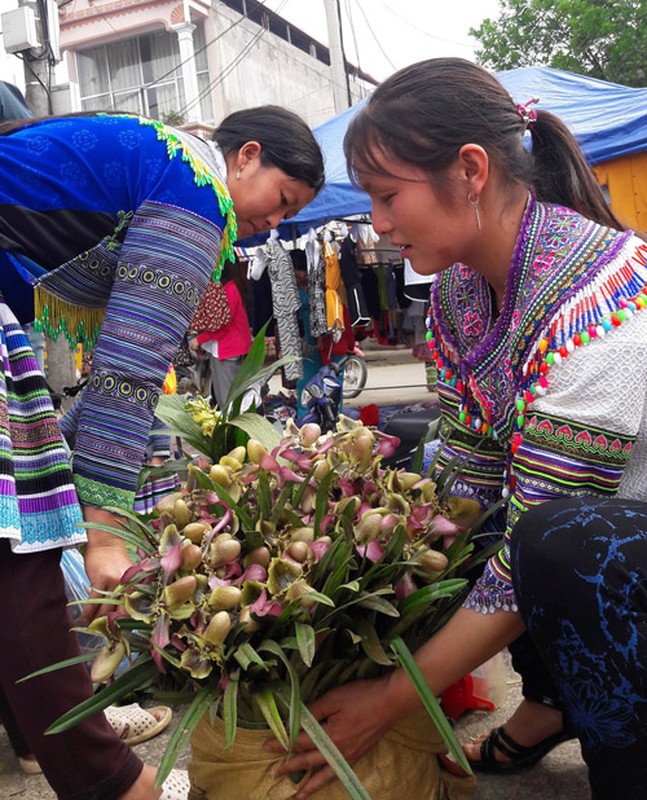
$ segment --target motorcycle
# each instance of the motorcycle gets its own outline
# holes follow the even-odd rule
[[[299,423],[302,424],[315,422],[321,429],[322,433],[335,430],[343,393],[343,379],[342,375],[348,355],[338,361],[332,361],[319,369],[303,388],[303,395],[307,397],[305,404],[307,411]]]
[[[365,387],[367,378],[367,368],[364,353],[357,345],[354,350],[346,356],[344,364],[343,389],[343,395],[344,399],[349,399],[357,397]]]

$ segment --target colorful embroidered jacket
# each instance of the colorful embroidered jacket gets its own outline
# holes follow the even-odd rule
[[[0,291],[22,322],[33,320],[32,299],[35,282],[36,319],[52,336],[61,332],[73,343],[80,341],[94,347],[90,382],[83,396],[73,461],[74,481],[81,501],[93,505],[131,506],[157,400],[169,366],[212,272],[231,254],[237,230],[231,200],[225,187],[222,155],[206,142],[158,123],[132,116],[57,117],[32,123],[0,139]]]
[[[510,268],[504,306],[496,319],[487,281],[470,268],[457,263],[432,284],[429,344],[438,369],[438,387],[442,408],[440,468],[457,455],[467,460],[460,479],[487,507],[502,495],[507,496],[508,522],[503,548],[488,564],[465,605],[483,612],[516,607],[510,576],[508,536],[513,525],[527,508],[557,497],[598,494],[647,499],[647,309],[647,245],[632,234],[604,228],[567,209],[530,199]]]

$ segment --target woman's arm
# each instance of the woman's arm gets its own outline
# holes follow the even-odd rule
[[[370,681],[355,681],[329,692],[310,706],[310,710],[318,720],[349,762],[353,763],[373,748],[394,723],[418,709],[421,704],[416,691],[404,670],[398,669],[385,677]],[[491,657],[516,638],[525,630],[519,613],[501,611],[494,614],[483,615],[461,608],[439,632],[417,651],[415,658],[433,692],[437,695]],[[297,798],[306,798],[334,778],[334,773],[306,734],[302,733],[297,739],[295,754],[278,770],[277,775],[309,769],[315,770],[311,778],[300,790]],[[281,744],[272,740],[265,746],[275,752],[282,752]]]

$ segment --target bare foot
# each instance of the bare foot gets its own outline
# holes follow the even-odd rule
[[[155,790],[154,785],[157,773],[157,769],[150,766],[144,765],[143,769],[138,778],[126,793],[120,797],[120,800],[157,800],[161,795],[161,790]]]
[[[561,711],[533,702],[524,699],[504,726],[505,730],[514,741],[525,747],[532,747],[563,730],[563,715]],[[462,747],[469,761],[476,762],[481,760],[480,751],[481,743],[490,735],[489,731],[469,742]],[[497,761],[505,762],[510,760],[506,755],[495,748],[494,753]]]

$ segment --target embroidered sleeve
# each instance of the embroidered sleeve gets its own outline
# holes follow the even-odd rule
[[[510,481],[512,488],[504,547],[489,563],[466,603],[470,607],[485,613],[500,608],[516,608],[510,573],[509,534],[523,513],[531,507],[552,499],[590,495],[611,496],[620,490],[627,472],[641,469],[643,492],[645,488],[645,452],[640,456],[633,450],[637,440],[644,440],[647,426],[644,388],[647,384],[647,310],[639,308],[625,323],[573,350],[546,373],[546,393],[535,396],[526,409],[522,432],[517,441],[511,464]]]
[[[81,501],[91,505],[131,508],[158,397],[170,364],[184,334],[219,256],[222,230],[207,218],[180,208],[149,200],[141,205],[131,223],[121,248],[114,282],[101,331],[93,357],[91,377],[82,400],[73,464],[76,485]],[[210,219],[219,219],[217,206]]]

